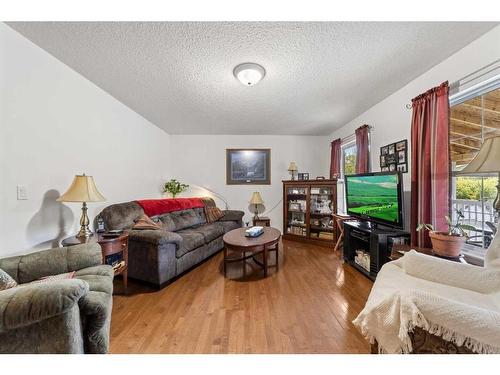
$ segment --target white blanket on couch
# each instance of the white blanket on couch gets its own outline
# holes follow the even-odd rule
[[[365,307],[353,322],[367,339],[372,343],[376,340],[382,353],[409,353],[412,349],[409,333],[417,326],[446,340],[465,346],[479,353],[500,353],[500,267],[485,268],[452,262],[411,251],[397,261],[387,263],[379,273]]]

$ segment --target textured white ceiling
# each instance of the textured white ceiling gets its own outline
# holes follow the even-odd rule
[[[327,134],[352,119],[493,27],[495,23],[442,22],[438,23],[388,22],[149,22],[8,22],[10,26],[137,112],[170,134]],[[244,62],[255,62],[265,67],[267,76],[258,84],[247,88],[232,76],[233,67]]]

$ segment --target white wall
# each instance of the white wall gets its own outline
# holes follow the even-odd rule
[[[371,142],[371,163],[373,171],[380,171],[379,163],[380,147],[390,143],[404,139],[408,139],[410,148],[410,131],[412,111],[406,108],[406,104],[411,104],[411,99],[431,88],[447,80],[450,84],[500,58],[500,25],[454,54],[402,88],[329,135],[328,140],[344,137],[354,133],[355,129],[365,123],[373,126]],[[404,187],[407,193],[410,189],[410,171],[404,175]],[[409,194],[406,193],[406,207],[409,207]]]
[[[329,146],[325,137],[313,136],[283,136],[195,135],[171,135],[172,167],[172,175],[183,182],[192,185],[204,186],[224,196],[229,203],[230,208],[245,211],[244,221],[250,221],[253,215],[249,208],[249,201],[253,191],[259,191],[262,196],[266,210],[270,209],[282,199],[282,180],[291,178],[287,170],[290,161],[296,161],[300,172],[308,172],[311,179],[320,176],[328,177],[329,163]],[[271,148],[271,185],[226,185],[226,148]],[[264,215],[270,217],[272,226],[282,230],[282,204],[280,203],[273,211]],[[209,195],[207,191],[194,187],[183,194],[184,196]],[[223,208],[223,203],[218,199],[217,205]]]
[[[89,203],[89,215],[92,219],[101,208],[112,203],[140,198],[160,196],[161,184],[169,174],[169,136],[164,132],[134,112],[4,24],[0,23],[0,248],[0,257],[24,252],[32,248],[48,248],[66,235],[76,233],[81,210],[78,203],[60,204],[54,200],[68,188],[75,174],[85,173],[94,176],[98,188],[108,201],[101,203]],[[27,186],[29,200],[16,200],[16,185]]]

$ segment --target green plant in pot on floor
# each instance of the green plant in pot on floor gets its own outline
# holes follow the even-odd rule
[[[179,194],[185,191],[189,188],[189,185],[181,183],[175,179],[171,179],[165,183],[163,193],[168,193],[172,195],[172,198],[174,198]]]
[[[465,230],[475,230],[475,227],[467,224],[462,224],[461,221],[465,218],[461,210],[456,210],[457,216],[457,222],[453,224],[449,216],[445,216],[448,227],[448,232],[439,232],[434,230],[434,225],[422,223],[418,225],[416,229],[417,231],[424,230],[428,230],[434,252],[439,255],[450,257],[458,257],[460,254],[467,237]]]

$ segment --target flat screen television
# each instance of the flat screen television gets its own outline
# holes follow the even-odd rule
[[[372,173],[352,175],[345,176],[347,214],[356,218],[397,228],[404,228],[403,215],[403,195],[402,176],[400,172],[382,172],[380,173]]]

